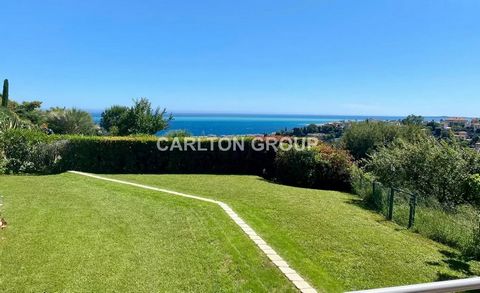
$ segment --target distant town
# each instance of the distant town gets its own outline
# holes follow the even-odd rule
[[[452,117],[447,117],[438,121],[433,120],[429,121],[420,116],[412,115],[403,120],[386,121],[380,121],[385,123],[401,125],[407,123],[415,123],[424,127],[431,132],[434,137],[446,139],[455,139],[475,149],[480,152],[480,118]],[[353,121],[340,121],[338,122],[331,122],[323,124],[311,124],[304,127],[298,127],[291,130],[278,131],[276,134],[281,135],[314,137],[326,142],[334,142],[339,140],[342,136],[344,131]],[[407,119],[413,119],[413,121],[408,122]],[[372,119],[368,121],[376,121]]]

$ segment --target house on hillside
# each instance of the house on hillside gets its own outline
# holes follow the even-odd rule
[[[468,122],[469,122],[468,119],[461,117],[450,117],[446,119],[445,118],[444,123],[445,127],[459,127],[463,128],[467,126]]]
[[[477,142],[474,147],[476,151],[477,150],[479,153],[480,151],[480,142]]]
[[[471,126],[474,132],[478,131],[479,129],[480,131],[480,122],[479,118],[473,118],[471,121]]]
[[[455,133],[455,137],[461,140],[467,140],[469,139],[469,135],[468,132],[464,131],[459,131]]]

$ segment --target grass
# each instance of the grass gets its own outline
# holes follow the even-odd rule
[[[478,224],[477,214],[472,206],[468,205],[458,206],[455,210],[447,211],[436,201],[431,198],[418,197],[415,212],[415,221],[412,230],[422,235],[431,239],[458,249],[465,255],[469,255],[475,246],[474,231]],[[383,187],[381,184],[376,184],[376,191],[374,196],[372,192],[372,184],[364,182],[358,181],[355,185],[355,191],[363,198],[370,202],[371,208],[376,210],[387,217],[388,211],[388,200],[390,193],[390,188]],[[410,200],[411,194],[402,191],[396,190],[394,198],[393,218],[392,220],[401,226],[407,227],[409,222],[410,204]]]
[[[185,292],[284,291],[295,291],[292,286],[221,210],[214,205],[136,188],[109,183],[70,174],[53,176],[31,177],[0,177],[0,195],[4,196],[4,205],[1,210],[2,217],[6,218],[9,226],[0,232],[0,292],[52,292],[57,291],[72,292]]]
[[[293,291],[292,287],[286,280],[218,207],[210,204],[69,174],[41,177],[0,177],[0,194],[5,196],[2,214],[10,225],[0,233],[0,291],[228,291]],[[480,264],[462,259],[456,251],[388,222],[379,214],[363,209],[358,197],[345,193],[297,188],[273,184],[254,176],[182,175],[107,175],[115,178],[200,195],[226,202],[241,216],[304,277],[320,291],[329,292],[409,284],[464,277],[480,273]]]
[[[301,274],[316,288],[324,291],[331,292],[410,284],[466,277],[480,273],[480,266],[478,262],[466,260],[456,251],[384,220],[382,215],[364,209],[358,197],[345,193],[297,188],[274,184],[254,176],[177,175],[108,175],[115,178],[201,195],[226,202],[239,214],[275,249]]]

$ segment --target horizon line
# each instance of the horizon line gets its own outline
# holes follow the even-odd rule
[[[364,117],[368,118],[369,117],[382,117],[401,118],[406,117],[410,115],[416,115],[421,116],[425,118],[443,118],[452,117],[475,118],[474,117],[458,115],[423,115],[419,114],[397,115],[386,114],[388,115],[377,114],[314,114],[290,113],[262,113],[228,112],[206,112],[184,111],[167,111],[167,114],[178,115],[188,115],[211,116],[219,116],[224,115],[229,116],[233,116],[237,115],[242,116],[284,116],[297,117],[301,116],[312,117],[342,117],[347,116]],[[91,109],[82,109],[92,114],[100,114],[105,110]]]

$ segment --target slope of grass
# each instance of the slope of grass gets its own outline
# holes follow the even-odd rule
[[[380,215],[362,208],[358,198],[352,195],[338,192],[304,189],[273,184],[254,176],[177,175],[107,175],[115,178],[205,196],[226,202],[240,215],[300,273],[317,288],[330,292],[410,284],[466,277],[480,273],[479,263],[462,259],[456,251],[388,222]]]
[[[7,219],[8,227],[0,232],[0,292],[161,292],[264,291],[295,291],[293,287],[230,219],[215,205],[167,195],[160,193],[68,174],[55,176],[26,177],[0,176],[0,195],[4,196],[4,206],[0,208],[1,215]]]

